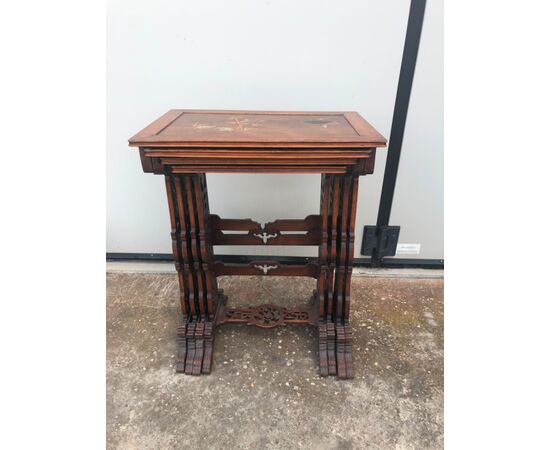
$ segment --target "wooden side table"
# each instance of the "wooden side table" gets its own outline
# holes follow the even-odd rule
[[[242,323],[268,328],[289,324],[311,325],[317,328],[318,334],[320,376],[336,375],[340,378],[353,378],[352,329],[349,323],[351,278],[354,247],[354,230],[359,176],[373,173],[376,148],[385,146],[386,140],[356,112],[290,112],[171,110],[145,128],[129,140],[130,146],[138,147],[144,172],[164,175],[170,212],[173,255],[179,279],[180,299],[183,321],[177,330],[178,344],[176,371],[195,375],[211,373],[214,327],[227,323]],[[282,219],[263,225],[250,219],[221,218],[210,213],[205,173],[321,173],[320,213],[301,219]],[[246,308],[233,308],[228,305],[227,298],[217,286],[217,277],[226,275],[303,276],[317,278],[317,286],[308,306],[290,309],[270,304]],[[217,260],[213,252],[213,245],[313,245],[319,248],[319,260],[303,265],[282,264],[272,260],[254,261],[247,264],[227,264]]]

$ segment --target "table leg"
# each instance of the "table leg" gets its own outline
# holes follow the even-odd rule
[[[177,328],[178,346],[178,355],[176,361],[176,371],[188,374],[198,375],[202,373],[210,373],[212,354],[214,323],[219,298],[216,279],[210,268],[213,254],[208,221],[209,211],[206,178],[204,174],[172,174],[165,177],[171,224],[172,248],[180,289],[180,304],[183,316],[182,324]]]
[[[351,278],[353,261],[354,230],[358,185],[358,176],[353,174],[339,175],[322,174],[321,187],[321,203],[320,207],[321,223],[321,243],[319,247],[319,275],[317,289],[318,310],[319,356],[320,374],[324,376],[329,375],[337,375],[340,379],[353,378],[352,347],[352,329],[349,323]]]

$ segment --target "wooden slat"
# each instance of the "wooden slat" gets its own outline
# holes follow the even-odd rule
[[[237,234],[225,233],[219,230],[215,230],[212,234],[213,245],[274,245],[285,245],[294,246],[298,245],[303,246],[316,245],[320,245],[320,232],[316,230],[309,231],[304,234],[282,234],[275,232],[271,233],[268,231],[263,232],[261,231],[256,232],[252,231],[247,234]],[[265,243],[263,238],[265,236]]]
[[[271,166],[239,165],[227,167],[213,166],[180,166],[178,165],[171,168],[172,173],[188,173],[192,174],[201,173],[331,173],[342,174],[348,171],[346,166],[309,166],[291,165]]]
[[[318,277],[318,264],[311,262],[305,265],[294,265],[280,264],[279,262],[267,260],[268,261],[253,261],[247,264],[236,264],[224,263],[216,260],[213,265],[213,270],[216,276],[233,275],[250,275],[273,276],[302,276],[316,278]]]
[[[235,219],[221,218],[217,215],[210,215],[209,219],[210,225],[212,231],[220,230],[247,231],[254,230],[261,231],[261,224],[248,218],[246,219]]]
[[[318,230],[320,226],[320,215],[310,215],[303,219],[279,219],[272,222],[266,223],[264,228],[269,231],[271,230],[284,231],[303,231]]]
[[[247,158],[245,157],[237,159],[209,157],[162,157],[161,160],[162,164],[175,165],[221,165],[225,164],[232,165],[238,164],[243,165],[259,165],[281,165],[281,159],[289,159],[287,158]],[[336,158],[308,158],[300,161],[300,165],[324,165],[333,163]],[[339,165],[348,165],[358,163],[358,158],[337,158]]]
[[[196,148],[174,149],[154,149],[144,148],[144,155],[148,157],[171,158],[190,158],[239,159],[243,158],[252,159],[256,158],[265,159],[289,159],[300,162],[306,159],[326,159],[339,160],[343,158],[360,159],[370,158],[374,156],[375,152],[374,148],[359,149],[355,150],[351,149],[341,149],[328,151],[320,149],[315,151],[311,150],[289,149],[260,149],[256,148],[246,149],[230,149],[224,148],[216,149]]]
[[[319,215],[310,215],[303,219],[279,219],[265,224],[265,230],[286,231],[307,231],[319,229],[321,219]],[[251,219],[239,219],[221,218],[217,215],[210,215],[209,219],[212,230],[218,230],[261,231],[261,224],[258,222]]]

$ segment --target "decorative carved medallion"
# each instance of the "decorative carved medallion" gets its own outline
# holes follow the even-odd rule
[[[269,234],[265,231],[261,232],[263,233],[253,233],[253,236],[260,238],[263,242],[263,244],[267,244],[267,242],[269,239],[277,237],[278,235],[277,233],[271,234]]]
[[[261,265],[254,265],[255,268],[261,270],[262,270],[264,275],[268,275],[267,274],[269,270],[275,269],[279,266],[277,265],[271,265],[263,264]]]

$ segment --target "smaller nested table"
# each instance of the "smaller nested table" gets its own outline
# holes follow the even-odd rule
[[[349,323],[351,282],[358,183],[359,176],[373,173],[376,148],[385,146],[386,140],[356,112],[287,112],[171,110],[130,139],[130,146],[138,147],[144,172],[164,175],[170,213],[173,254],[178,275],[183,321],[177,330],[178,344],[176,371],[195,375],[211,373],[214,327],[227,323],[242,323],[268,328],[289,324],[309,325],[317,328],[320,376],[336,375],[340,378],[353,378],[352,329]],[[205,173],[248,173],[321,173],[320,213],[301,219],[282,219],[262,225],[250,219],[223,218],[210,213]],[[226,275],[303,276],[317,278],[317,287],[307,305],[292,309],[270,304],[245,308],[230,308],[227,297],[217,286],[217,277]],[[319,248],[318,260],[304,265],[282,263],[271,259],[253,261],[247,264],[227,264],[217,259],[213,252],[213,245],[311,245]]]

